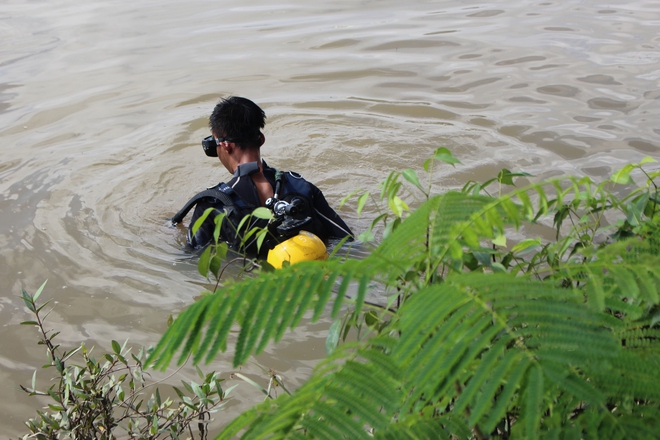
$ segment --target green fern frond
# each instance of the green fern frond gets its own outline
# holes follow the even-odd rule
[[[432,255],[435,260],[442,260],[448,252],[447,244],[451,242],[451,234],[453,225],[467,221],[491,202],[492,198],[481,196],[466,196],[458,193],[450,192],[441,196],[433,197],[423,204],[405,220],[405,227],[399,227],[383,241],[379,247],[368,257],[375,270],[391,279],[395,279],[419,262]]]
[[[400,422],[392,423],[386,431],[376,431],[373,438],[385,440],[408,440],[431,439],[443,440],[460,439],[467,439],[471,438],[472,434],[469,428],[465,425],[461,423],[457,423],[452,419],[448,417],[432,417],[421,415],[416,417],[411,417],[405,422]]]
[[[355,355],[367,353],[360,362],[349,359],[339,362],[347,354],[345,350],[319,368],[320,375],[314,375],[293,398],[278,399],[277,411],[256,412],[254,419],[241,421],[256,432],[282,438],[304,426],[309,436],[356,438],[357,421],[376,429],[376,433],[394,428],[390,438],[415,438],[408,418],[417,419],[419,413],[438,399],[451,402],[446,417],[485,433],[493,431],[506,413],[513,413],[520,436],[537,437],[542,429],[541,414],[551,411],[552,403],[563,400],[571,402],[559,419],[558,433],[575,429],[569,421],[570,413],[579,413],[580,402],[588,402],[590,410],[604,415],[602,426],[620,427],[605,420],[615,418],[603,404],[611,396],[620,397],[625,384],[601,388],[601,382],[612,375],[597,376],[595,364],[637,362],[635,355],[628,359],[623,357],[616,333],[607,330],[608,315],[588,309],[579,290],[563,289],[547,284],[506,276],[489,276],[487,286],[482,275],[468,274],[451,277],[444,283],[420,291],[402,307],[400,316],[391,329],[401,334],[396,338],[382,336],[358,346]],[[538,302],[550,302],[558,299],[562,307],[548,307],[549,319],[540,319]],[[553,322],[561,324],[562,330],[555,334],[550,327]],[[446,429],[438,420],[434,427],[442,431]],[[656,398],[650,390],[645,397]],[[384,353],[380,347],[389,347]],[[574,396],[567,400],[562,396]]]
[[[522,415],[534,414],[531,421],[526,419],[527,427],[539,425],[533,408],[541,405],[543,392],[540,388],[544,378],[558,390],[553,393],[578,393],[582,399],[587,398],[596,405],[603,405],[604,399],[587,381],[576,376],[560,377],[555,373],[557,364],[564,370],[578,367],[586,371],[590,366],[589,359],[614,359],[621,350],[614,335],[603,328],[605,321],[602,315],[586,308],[580,293],[537,282],[505,276],[482,276],[470,274],[448,278],[445,283],[422,290],[403,306],[396,329],[402,334],[391,355],[404,370],[404,394],[409,397],[401,412],[406,413],[418,407],[420,401],[431,403],[442,396],[456,399],[456,409],[471,414],[468,423],[473,427],[485,415],[496,407],[498,414],[515,406],[518,392],[525,394]],[[475,372],[488,372],[493,376],[487,381]],[[503,388],[507,394],[497,394]],[[512,400],[499,401],[504,397]]]
[[[195,349],[195,361],[209,360],[226,347],[230,331],[236,319],[241,323],[234,363],[239,366],[252,354],[261,351],[270,340],[280,340],[287,328],[295,327],[308,309],[324,309],[330,302],[337,312],[344,300],[344,295],[331,296],[332,282],[344,274],[348,283],[361,263],[350,259],[342,264],[336,261],[330,261],[321,265],[302,263],[285,269],[233,284],[218,293],[207,295],[184,311],[172,324],[152,353],[149,360],[157,368],[165,368],[185,341],[185,346],[179,359],[181,364],[188,354]],[[205,325],[206,331],[202,338]]]
[[[485,389],[482,398],[476,400],[477,404],[472,411],[480,416],[472,418],[467,422],[472,426],[480,424],[485,432],[492,432],[495,428],[504,418],[506,414],[512,410],[511,402],[515,402],[515,395],[521,386],[522,380],[531,364],[531,360],[525,358],[521,358],[520,362],[514,363],[511,371],[503,370],[501,375],[495,377],[490,380],[490,387]],[[495,396],[496,392],[498,397],[494,401],[494,405],[486,414],[485,407],[489,407],[491,402],[484,400],[491,396]],[[499,383],[494,380],[501,376],[502,387],[498,394],[497,389]],[[485,422],[479,421],[487,417]],[[478,408],[481,404],[484,408]]]
[[[486,406],[489,402],[488,397],[494,395],[497,388],[504,380],[504,376],[511,367],[516,363],[522,360],[519,353],[512,351],[505,353],[506,346],[508,341],[504,339],[498,339],[488,350],[484,355],[484,359],[476,368],[473,375],[469,380],[465,381],[467,384],[454,403],[454,411],[459,414],[463,413],[467,407],[475,398],[478,393],[483,394],[479,399],[482,408],[473,408],[470,415],[477,422],[481,416],[486,410]],[[490,387],[492,392],[485,392],[481,393],[482,387],[487,381],[496,384]],[[493,371],[492,366],[497,362],[498,367]],[[489,334],[488,336],[492,339],[495,335]]]
[[[660,303],[660,257],[649,241],[635,238],[616,242],[606,246],[594,253],[593,257],[583,263],[568,262],[560,266],[556,277],[563,277],[582,285],[592,307],[601,310],[609,309],[615,312],[622,313],[632,320],[642,318],[648,309],[649,305]]]
[[[533,365],[527,372],[527,379],[522,397],[524,402],[522,406],[521,417],[521,423],[517,424],[525,429],[525,438],[538,438],[539,424],[544,407],[543,403],[544,399],[544,375],[540,365]]]
[[[366,356],[357,356],[355,352],[340,348],[332,357],[332,363],[328,360],[324,363],[329,369],[319,369],[317,374],[291,396],[283,396],[274,401],[266,402],[260,405],[256,411],[250,411],[232,422],[219,438],[231,438],[239,432],[247,428],[247,432],[243,434],[243,438],[292,438],[295,432],[305,430],[307,436],[332,439],[343,438],[371,438],[367,429],[382,431],[387,429],[401,397],[399,383],[386,372],[396,370],[395,366],[391,365],[382,370],[383,363],[391,363],[391,359],[366,347],[362,351]],[[368,359],[379,359],[377,363],[363,362]]]

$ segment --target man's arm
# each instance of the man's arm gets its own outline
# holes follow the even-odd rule
[[[309,183],[312,190],[312,194],[314,206],[318,218],[323,224],[330,237],[343,238],[347,236],[353,238],[353,233],[344,221],[329,205],[322,192],[314,184]]]

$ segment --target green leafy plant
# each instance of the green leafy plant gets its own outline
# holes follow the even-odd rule
[[[222,390],[222,380],[217,373],[204,374],[197,368],[201,383],[183,382],[185,392],[173,386],[173,390],[178,397],[177,402],[169,397],[163,398],[158,388],[153,389],[155,383],[146,384],[144,368],[146,355],[143,349],[135,356],[127,345],[112,341],[112,352],[106,353],[97,359],[84,343],[70,351],[64,350],[54,342],[59,333],[45,328],[44,320],[48,314],[43,312],[48,303],[38,304],[38,299],[45,286],[45,282],[33,296],[22,290],[22,300],[35,319],[21,324],[36,327],[40,336],[39,345],[45,346],[49,363],[43,367],[54,371],[49,388],[38,390],[36,370],[30,387],[20,387],[31,396],[40,396],[50,401],[44,411],[37,411],[38,417],[28,420],[26,424],[31,433],[22,438],[55,439],[112,439],[122,436],[144,439],[179,438],[206,438],[211,415],[225,405],[231,389]],[[153,391],[149,398],[144,397],[151,387]]]
[[[650,161],[646,160],[614,175],[610,182],[597,185],[587,178],[555,179],[502,191],[524,174],[505,170],[488,183],[498,183],[497,195],[488,194],[488,184],[467,184],[463,191],[434,195],[410,171],[388,178],[383,194],[393,215],[386,214],[384,239],[367,258],[301,263],[221,288],[189,307],[172,324],[147,361],[160,368],[192,356],[195,362],[209,361],[227,348],[229,334],[236,322],[240,328],[234,349],[234,365],[240,365],[297,326],[306,314],[314,321],[326,313],[337,320],[328,337],[329,354],[316,368],[309,380],[292,394],[268,400],[235,419],[218,438],[443,438],[656,438],[660,421],[660,384],[656,379],[660,360],[660,257],[658,253],[657,172],[644,172],[648,182],[620,198],[608,188]],[[548,222],[556,228],[555,240],[529,238],[508,247],[507,235],[526,224]],[[400,176],[424,193],[424,202],[408,213],[402,206]],[[351,342],[338,343],[348,323],[364,323],[367,334]],[[364,298],[376,284],[390,299],[385,309],[366,304]],[[457,163],[448,151],[441,150],[433,157],[452,165]],[[348,317],[339,318],[346,305],[350,308]],[[345,299],[349,289],[356,292],[353,300]]]

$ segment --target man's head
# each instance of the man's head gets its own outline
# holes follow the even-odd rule
[[[226,138],[242,149],[258,149],[263,143],[264,138],[260,131],[265,125],[265,121],[266,117],[264,112],[260,107],[250,100],[242,97],[232,96],[224,99],[216,105],[210,117],[209,125],[215,138]]]

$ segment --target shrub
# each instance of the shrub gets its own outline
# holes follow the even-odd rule
[[[177,438],[206,438],[211,414],[224,406],[231,390],[223,390],[217,373],[203,374],[197,369],[201,379],[199,384],[192,382],[183,382],[185,393],[177,388],[173,388],[179,400],[175,401],[170,398],[162,398],[159,389],[146,382],[144,369],[146,354],[144,349],[133,355],[125,342],[122,346],[116,341],[112,341],[112,352],[103,354],[97,359],[84,343],[75,349],[66,351],[54,342],[59,333],[45,328],[43,310],[49,302],[39,305],[37,301],[44,288],[45,282],[33,296],[23,290],[22,298],[27,308],[34,315],[34,320],[22,322],[23,325],[36,326],[40,336],[39,345],[45,346],[49,362],[43,367],[54,372],[53,385],[44,390],[37,390],[37,371],[33,374],[31,387],[20,386],[23,390],[33,396],[43,396],[49,403],[44,411],[37,411],[38,416],[25,422],[31,434],[25,435],[23,439],[113,439],[119,437],[146,439]],[[154,391],[145,401],[145,395],[151,387]]]

